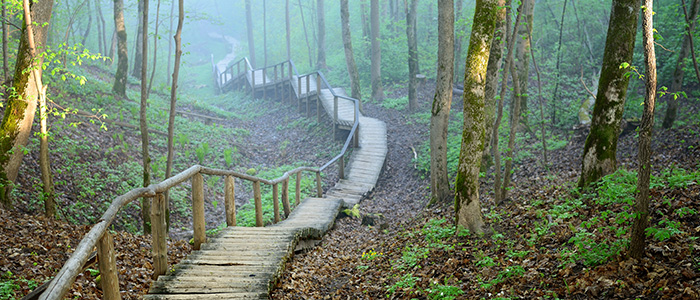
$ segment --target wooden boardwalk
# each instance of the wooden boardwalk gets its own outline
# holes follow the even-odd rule
[[[359,148],[355,148],[349,160],[345,178],[341,180],[321,198],[305,198],[286,220],[274,225],[260,228],[238,227],[229,227],[223,230],[219,237],[209,239],[199,251],[195,251],[173,268],[173,272],[165,276],[161,276],[153,283],[149,292],[143,299],[269,299],[269,293],[276,283],[286,263],[293,255],[295,247],[300,239],[321,238],[333,225],[336,217],[343,206],[348,207],[359,203],[375,186],[382,170],[387,152],[386,125],[383,121],[359,115]],[[352,102],[347,100],[338,100],[338,120],[340,124],[352,124],[355,116]],[[332,118],[334,114],[334,97],[329,89],[324,89],[319,92],[323,110]],[[316,82],[307,89],[305,83],[299,87],[296,76],[289,81],[298,96],[316,95]],[[262,85],[262,73],[256,77],[255,90],[271,88],[272,84]],[[343,89],[334,89],[335,94],[346,96]],[[253,77],[249,70],[245,80],[249,83]]]

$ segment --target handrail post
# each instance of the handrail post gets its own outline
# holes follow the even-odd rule
[[[152,202],[151,211],[152,233],[152,246],[153,266],[154,270],[153,275],[153,279],[157,279],[157,277],[166,273],[168,268],[167,261],[167,249],[166,238],[167,234],[166,227],[165,196],[161,193],[157,193]]]
[[[263,83],[262,82],[263,95],[263,99],[267,99],[266,95],[267,87],[266,74],[267,66],[261,70],[262,75],[262,79]]]
[[[116,260],[114,250],[114,243],[110,231],[106,231],[100,239],[97,244],[99,264],[99,269],[101,276],[101,285],[104,299],[110,300],[121,299],[119,291],[118,272],[117,273]]]
[[[296,175],[296,181],[295,206],[298,206],[300,203],[301,198],[300,200],[301,176],[301,171],[299,171]]]
[[[309,74],[306,78],[306,111],[307,119],[309,116],[309,110],[310,92],[310,76]]]
[[[251,68],[251,72],[252,84],[251,86],[252,90],[252,98],[255,99],[255,89],[256,81],[255,74],[255,70],[252,70]]]
[[[274,216],[273,223],[277,224],[280,220],[279,202],[278,189],[278,184],[274,184],[272,185],[273,197],[273,206]]]
[[[316,171],[316,176],[317,192],[317,196],[318,198],[322,198],[323,197],[323,193],[321,181],[321,175],[319,170],[317,173]]]
[[[297,95],[297,108],[300,113],[301,109],[301,104],[302,86],[302,77],[298,77],[297,79],[298,83],[297,88],[298,88]]]
[[[360,105],[359,99],[358,101],[353,104],[355,104],[354,117],[354,124],[357,123],[358,125],[354,133],[353,139],[353,143],[355,148],[359,148],[359,129],[360,131],[359,124],[359,103]]]
[[[321,99],[320,100],[321,94],[321,78],[319,73],[317,73],[316,80],[316,92],[317,90],[316,100],[317,120],[319,124],[321,121],[321,116],[320,111],[321,107],[320,103]]]
[[[205,232],[204,203],[203,182],[203,177],[200,173],[196,173],[192,178],[192,188],[193,206],[192,211],[193,217],[194,241],[193,250],[199,250],[202,243],[204,243],[206,239]]]
[[[339,165],[339,179],[345,179],[345,170],[344,155],[342,155],[338,161]]]
[[[291,90],[293,90],[293,81],[292,83],[293,78],[292,67],[291,62],[289,62],[289,69],[288,67],[289,78],[290,92],[287,94],[289,99],[288,100],[288,101],[291,105],[292,98],[291,94]]]
[[[254,200],[256,216],[256,227],[263,227],[263,220],[261,192],[260,182],[258,181],[254,181],[253,184],[254,196]]]
[[[278,65],[275,65],[274,68],[274,97],[277,98],[278,98],[278,84],[279,86],[278,77]]]
[[[283,103],[285,103],[287,99],[286,100],[285,82],[286,84],[287,80],[285,80],[285,71],[284,73],[285,67],[284,69],[285,64],[283,63],[281,64],[280,77],[280,82],[281,80],[280,87],[281,94],[280,101]]]
[[[336,96],[334,96],[334,111],[332,127],[332,136],[335,141],[335,139],[336,127],[338,123],[338,109],[339,111],[338,104],[338,97]]]
[[[282,201],[285,218],[289,217],[290,213],[291,213],[290,209],[289,196],[289,178],[288,178],[283,181],[282,188]]]
[[[233,176],[225,176],[225,209],[227,226],[236,226],[236,219],[235,196],[235,182]]]

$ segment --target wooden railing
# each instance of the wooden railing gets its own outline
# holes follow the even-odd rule
[[[282,210],[287,217],[291,212],[289,197],[289,180],[294,174],[296,181],[295,205],[301,202],[301,172],[315,172],[317,197],[323,197],[321,173],[335,163],[339,163],[339,177],[344,179],[344,160],[351,142],[358,147],[359,111],[359,100],[336,95],[320,71],[298,77],[309,78],[313,75],[317,83],[317,98],[322,84],[332,92],[335,98],[336,112],[338,99],[344,99],[354,102],[354,122],[349,134],[339,154],[320,167],[300,167],[286,172],[281,177],[270,180],[229,170],[216,169],[195,165],[157,184],[152,184],[147,187],[134,189],[116,198],[98,221],[82,239],[73,253],[38,299],[63,299],[91,254],[93,248],[98,247],[99,268],[104,299],[120,299],[118,275],[113,239],[108,229],[122,208],[136,199],[147,197],[152,199],[151,212],[153,273],[154,279],[168,271],[167,259],[165,193],[170,189],[190,179],[192,188],[192,208],[194,239],[194,249],[198,250],[206,240],[204,210],[203,175],[224,176],[225,194],[224,201],[227,226],[236,226],[235,209],[235,190],[234,177],[252,182],[256,217],[256,226],[263,226],[263,218],[261,184],[266,184],[272,187],[273,197],[274,223],[280,222],[279,191],[279,184],[282,184]],[[233,64],[222,73],[218,73],[217,65],[213,65],[213,70],[217,76],[229,72],[231,79],[242,74],[231,73],[235,65],[244,64],[244,73],[247,67],[253,75],[259,70],[252,70],[246,57]],[[280,64],[261,69],[263,73],[270,69],[275,70],[278,65],[283,70],[286,63],[290,73],[297,71],[291,60]],[[286,80],[280,79],[280,83],[289,81],[295,76],[291,75]],[[255,84],[250,84],[253,94]],[[298,101],[301,96],[294,94]],[[218,82],[218,88],[223,86]]]

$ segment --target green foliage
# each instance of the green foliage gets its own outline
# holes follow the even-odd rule
[[[663,219],[657,224],[664,226],[660,228],[654,227],[648,227],[645,232],[647,236],[652,236],[658,241],[662,242],[670,238],[675,235],[681,234],[684,232],[679,229],[681,225],[679,221],[671,221],[667,219]]]
[[[393,109],[401,111],[402,110],[406,109],[406,108],[408,104],[408,100],[407,96],[402,96],[404,97],[394,98],[385,98],[380,105],[381,106],[387,109]]]
[[[408,291],[409,294],[414,292],[410,290],[415,289],[416,283],[421,279],[414,277],[412,273],[410,273],[402,276],[400,280],[393,284],[394,285],[387,286],[387,298],[391,298],[397,291]]]
[[[459,287],[453,286],[447,284],[449,279],[450,278],[445,278],[445,284],[439,284],[435,282],[431,283],[431,287],[426,290],[429,299],[434,300],[452,300],[465,293]]]
[[[414,269],[418,264],[422,260],[427,258],[430,252],[430,249],[416,246],[407,248],[402,252],[402,256],[400,261],[396,262],[394,266],[400,270],[407,270]]]
[[[38,283],[33,280],[28,280],[24,278],[19,278],[15,276],[12,272],[8,271],[3,274],[0,274],[0,300],[4,300],[15,299],[16,293],[22,289],[22,286],[19,284],[25,285],[32,290],[38,287]]]

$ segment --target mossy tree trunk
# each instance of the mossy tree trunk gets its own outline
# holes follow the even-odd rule
[[[464,126],[455,189],[455,201],[456,223],[467,228],[471,231],[477,233],[483,232],[483,220],[479,200],[479,173],[485,135],[484,119],[484,93],[486,72],[492,40],[494,33],[498,0],[477,0],[475,10],[472,29],[465,67],[463,103]]]
[[[693,50],[691,47],[691,40],[694,29],[697,22],[695,22],[700,6],[700,0],[693,0],[689,9],[688,9],[686,33],[681,47],[678,53],[678,57],[672,79],[671,86],[669,90],[669,94],[673,94],[681,91],[683,83],[685,61],[688,56]],[[678,96],[674,95],[669,95],[667,99],[668,104],[662,124],[663,128],[671,128],[676,119],[678,104],[677,100]]]
[[[585,143],[582,164],[582,169],[578,184],[579,187],[585,187],[616,170],[616,153],[620,122],[622,118],[629,80],[626,74],[630,69],[627,64],[631,66],[640,4],[640,0],[613,0],[601,72],[592,119],[590,131]]]
[[[438,4],[438,58],[436,86],[431,112],[430,133],[431,173],[430,171],[431,204],[449,199],[450,187],[447,166],[447,139],[450,109],[452,100],[454,57],[454,21],[453,0],[440,0]]]
[[[125,27],[123,11],[124,5],[122,0],[114,0],[114,18],[117,41],[117,49],[118,63],[112,90],[115,95],[126,98],[126,89],[128,66],[127,34]]]
[[[405,7],[406,21],[406,30],[408,49],[408,66],[409,70],[408,93],[409,111],[414,111],[418,108],[417,93],[417,80],[416,76],[418,73],[418,51],[416,31],[416,13],[418,0],[409,0]],[[453,35],[451,31],[448,35]],[[454,47],[451,44],[450,47]],[[451,60],[450,63],[454,63]]]
[[[10,197],[12,186],[18,175],[24,152],[23,148],[27,144],[36,110],[39,91],[37,84],[39,82],[35,76],[41,76],[42,68],[38,67],[44,62],[41,54],[37,59],[33,59],[31,54],[26,25],[23,24],[14,73],[13,92],[8,95],[4,116],[0,128],[0,168],[0,201],[6,209],[12,208],[12,203]],[[48,24],[51,17],[53,4],[53,0],[46,0],[32,3],[30,9],[31,18],[35,24]],[[39,54],[42,50],[48,33],[47,26],[32,26],[34,39]],[[36,68],[34,72],[27,71]]]
[[[639,146],[638,159],[639,163],[636,202],[634,209],[635,218],[632,227],[631,241],[629,253],[631,257],[638,259],[642,258],[645,246],[645,231],[648,226],[650,177],[651,166],[650,162],[652,130],[653,129],[657,79],[653,31],[653,0],[645,0],[644,4],[642,25],[643,31],[644,56],[646,69],[645,84],[646,90],[643,114],[639,130]]]
[[[498,74],[501,68],[502,62],[503,52],[506,42],[506,0],[499,0],[497,5],[496,22],[494,36],[491,47],[491,51],[487,67],[485,90],[485,141],[484,150],[482,156],[481,170],[484,171],[492,164],[491,147],[491,142],[496,113],[497,100],[496,97],[498,86]],[[509,7],[511,0],[507,4]]]
[[[341,20],[342,36],[347,67],[351,82],[351,96],[356,99],[361,99],[361,89],[358,69],[354,57],[354,53],[352,43],[352,37],[350,27],[348,0],[340,0],[340,10]]]
[[[141,43],[142,48],[141,67],[141,81],[140,128],[142,144],[143,182],[144,187],[150,186],[151,174],[149,147],[149,143],[147,119],[148,81],[147,83],[148,47],[148,26],[142,26],[143,31],[140,36],[142,38]],[[151,216],[150,211],[151,209],[150,198],[143,197],[141,201],[141,211],[143,223],[144,233],[147,234],[151,233]],[[148,24],[148,0],[141,0],[143,3],[143,14],[141,15],[143,24]]]

